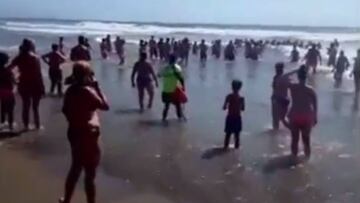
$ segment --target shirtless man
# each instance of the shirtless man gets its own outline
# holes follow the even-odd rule
[[[358,97],[360,92],[360,48],[357,52],[357,56],[356,56],[353,70],[351,76],[354,76],[354,80],[355,90],[356,97]]]
[[[193,55],[197,55],[199,47],[198,46],[197,42],[195,41],[193,44],[192,49],[192,53]]]
[[[153,68],[151,64],[146,61],[147,59],[147,55],[146,53],[142,53],[141,52],[139,61],[135,63],[131,76],[132,86],[135,87],[137,86],[138,89],[139,103],[141,113],[144,109],[144,101],[143,103],[144,97],[144,91],[146,90],[149,96],[148,108],[151,109],[153,104],[154,92],[153,81],[155,81],[156,88],[157,86],[158,88],[158,83],[156,75]],[[136,84],[135,81],[135,76],[137,77],[136,80]]]
[[[100,44],[100,52],[103,59],[107,59],[108,57],[108,47],[107,42],[105,38],[103,38]]]
[[[290,80],[289,77],[295,73],[297,72],[297,70],[284,74],[284,67],[285,67],[284,63],[277,63],[275,66],[275,72],[276,70],[275,76],[274,76],[272,85],[273,91],[271,99],[272,107],[272,120],[273,130],[278,130],[279,128],[280,122],[285,123],[285,117],[288,110],[289,101],[288,94],[288,88],[290,84]]]
[[[317,67],[320,62],[320,66],[322,62],[321,54],[314,43],[311,48],[310,48],[305,56],[306,64],[308,68],[313,68],[313,73],[316,73],[317,71]]]
[[[89,49],[86,45],[86,41],[84,36],[79,36],[78,39],[78,45],[71,49],[71,52],[70,57],[71,61],[75,62],[80,61],[90,61],[91,59],[91,55]]]
[[[157,59],[158,55],[158,49],[157,44],[154,38],[154,36],[151,36],[151,37],[150,41],[149,39],[150,59],[154,60],[152,59]]]
[[[298,152],[298,143],[301,136],[303,142],[305,155],[309,160],[311,153],[310,140],[310,136],[312,128],[317,124],[317,117],[318,109],[317,96],[314,90],[310,87],[306,85],[307,75],[307,67],[304,65],[300,67],[297,74],[298,76],[299,83],[295,84],[291,84],[289,87],[291,95],[291,106],[290,110],[288,114],[289,123],[288,125],[291,131],[292,136],[291,145],[291,150],[293,158],[297,158]]]
[[[291,63],[297,63],[300,59],[300,54],[298,50],[297,49],[297,45],[295,45],[297,44],[293,45],[293,50],[292,50],[290,59]]]
[[[344,71],[348,69],[350,66],[350,64],[348,59],[345,55],[343,50],[342,52],[341,50],[340,55],[337,61],[333,71],[334,72],[335,86],[335,87],[339,87],[341,85]]]
[[[164,60],[165,58],[164,43],[164,39],[162,38],[160,38],[157,44],[158,49],[159,53],[160,60]]]
[[[207,58],[207,55],[208,47],[205,43],[205,42],[204,38],[202,41],[201,39],[201,44],[199,45],[200,53],[200,61],[202,62],[206,62]]]
[[[171,47],[172,47],[171,45],[170,38],[167,38],[165,43],[164,46],[164,52],[165,60],[168,60],[171,52]]]
[[[141,53],[147,53],[147,42],[143,41],[145,40],[140,40],[139,43],[139,57]]]
[[[126,43],[124,39],[122,39],[118,36],[115,41],[114,44],[115,49],[120,61],[119,65],[123,65],[125,62],[125,48],[124,50],[125,43]]]
[[[111,53],[112,52],[112,48],[111,35],[107,35],[107,37],[105,39],[106,49],[108,53]]]
[[[47,64],[49,65],[49,75],[51,83],[50,92],[52,94],[54,93],[56,86],[58,91],[58,96],[62,96],[63,92],[62,91],[63,76],[61,68],[61,64],[63,64],[66,60],[65,56],[59,51],[59,47],[57,44],[53,44],[52,47],[52,51],[42,56],[43,61]]]
[[[224,56],[225,60],[232,61],[236,60],[235,59],[235,46],[234,46],[232,41],[230,41],[228,45],[226,47],[224,51]]]

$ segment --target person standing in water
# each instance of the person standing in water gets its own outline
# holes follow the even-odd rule
[[[149,45],[150,59],[152,60],[157,59],[158,55],[158,49],[157,44],[154,38],[154,36],[151,36],[151,39],[149,41]]]
[[[86,46],[86,40],[84,36],[79,36],[78,39],[78,45],[77,45],[71,49],[70,57],[71,61],[75,62],[80,61],[89,61],[91,60],[91,56],[89,47]]]
[[[273,130],[278,130],[280,126],[280,122],[285,123],[285,120],[286,114],[288,110],[288,106],[290,102],[288,96],[288,88],[290,84],[290,80],[289,77],[295,73],[297,72],[297,70],[284,74],[284,67],[285,67],[284,63],[277,63],[275,66],[275,77],[274,75],[272,86],[273,90],[271,98],[272,110],[272,122]]]
[[[328,65],[330,67],[335,67],[336,65],[337,49],[334,43],[331,43],[330,48],[328,48],[328,56],[329,54]]]
[[[1,116],[0,125],[4,125],[6,121],[8,124],[9,130],[12,131],[14,126],[14,119],[15,99],[15,90],[16,82],[15,77],[11,70],[7,68],[6,67],[7,64],[9,60],[9,56],[5,53],[4,52],[0,52],[0,94]]]
[[[197,55],[199,47],[198,46],[197,42],[195,41],[192,46],[192,53],[193,55]]]
[[[121,37],[117,37],[114,43],[114,45],[115,49],[120,61],[119,64],[119,65],[123,65],[125,62],[125,50],[124,48],[125,44],[125,40],[120,38]]]
[[[305,56],[306,64],[307,67],[313,69],[313,73],[316,73],[317,71],[317,67],[319,63],[321,64],[322,60],[321,55],[315,44],[313,44],[311,48],[310,48]]]
[[[223,110],[228,110],[228,114],[226,118],[225,127],[225,132],[224,149],[228,150],[230,139],[232,134],[234,134],[235,142],[235,148],[239,150],[240,144],[240,134],[242,130],[242,119],[241,112],[245,110],[245,100],[244,98],[240,96],[239,91],[241,90],[242,86],[242,82],[235,79],[232,83],[232,93],[228,95],[227,96],[224,103],[223,108]]]
[[[180,66],[176,63],[176,59],[177,60],[175,55],[171,54],[169,57],[169,63],[159,74],[159,76],[163,78],[162,100],[164,104],[163,116],[162,117],[163,122],[167,122],[168,109],[169,111],[170,104],[174,104],[176,108],[176,111],[178,119],[184,119],[183,110],[182,112],[181,102],[174,99],[174,95],[179,84],[179,82],[183,90],[184,88],[185,90],[185,83],[182,75],[182,71]]]
[[[200,46],[199,44],[200,54],[200,61],[202,62],[206,62],[207,58],[207,56],[208,46],[206,44],[204,38],[201,42]]]
[[[357,56],[355,57],[355,61],[353,70],[351,74],[351,76],[354,76],[354,81],[355,91],[356,97],[358,97],[360,92],[360,48],[357,52]]]
[[[35,46],[34,42],[28,39],[24,39],[20,47],[20,51],[18,55],[12,61],[9,66],[10,69],[17,67],[20,75],[19,77],[18,90],[23,102],[22,116],[24,128],[25,130],[29,130],[29,121],[30,107],[32,106],[34,118],[35,125],[36,129],[41,129],[40,120],[39,108],[41,99],[45,93],[45,89],[42,76],[41,69],[40,61],[39,57],[35,53]]]
[[[153,81],[155,81],[156,88],[157,86],[158,88],[158,83],[156,75],[153,68],[151,64],[146,61],[147,59],[147,55],[146,53],[142,53],[141,52],[139,61],[135,63],[131,76],[132,86],[138,88],[138,92],[139,104],[141,112],[144,110],[144,95],[145,89],[147,92],[149,97],[148,108],[151,109],[153,104],[154,92]],[[136,77],[136,84],[135,81],[135,75]]]
[[[100,51],[102,58],[103,59],[107,59],[108,57],[108,46],[107,42],[105,38],[104,37],[100,43]]]
[[[59,97],[63,95],[62,88],[63,79],[61,67],[62,64],[65,63],[66,59],[59,51],[59,47],[57,44],[53,44],[52,47],[52,51],[42,56],[43,61],[48,65],[49,65],[49,75],[51,83],[50,92],[52,94],[54,93],[55,89],[56,88],[57,88]]]
[[[317,96],[314,90],[310,87],[306,85],[307,75],[307,67],[304,65],[300,67],[297,73],[299,82],[296,84],[290,84],[289,88],[291,96],[291,106],[288,115],[289,122],[288,125],[291,131],[291,152],[293,157],[297,159],[298,153],[298,143],[301,136],[303,142],[305,155],[308,160],[311,155],[311,148],[310,144],[312,128],[317,124],[318,104],[317,100]]]
[[[236,51],[235,46],[234,46],[232,41],[230,41],[228,45],[225,48],[224,52],[224,56],[225,60],[232,61],[236,60],[235,59],[235,53]]]
[[[70,170],[67,176],[65,187],[65,192],[64,197],[59,200],[60,203],[70,203],[71,201],[76,184],[83,170],[85,173],[85,190],[88,203],[96,203],[96,192],[95,183],[96,171],[100,161],[101,151],[98,142],[100,135],[100,124],[97,110],[101,110],[106,111],[110,109],[107,101],[98,84],[95,80],[89,64],[83,61],[75,63],[73,67],[73,82],[67,90],[64,99],[63,112],[69,124],[68,133],[68,139],[70,143],[72,160]]]
[[[64,37],[59,37],[59,43],[58,44],[59,48],[59,52],[63,55],[65,56],[64,45]]]
[[[298,50],[297,49],[297,45],[295,45],[297,44],[293,45],[293,50],[291,51],[291,55],[290,59],[291,63],[295,63],[299,62],[300,58],[300,54]]]
[[[335,87],[339,87],[341,85],[344,71],[348,69],[350,66],[349,60],[348,59],[345,55],[344,51],[341,51],[340,54],[339,58],[338,58],[335,66],[334,67],[334,71],[333,69],[335,82]]]

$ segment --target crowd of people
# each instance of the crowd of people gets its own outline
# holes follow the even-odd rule
[[[68,122],[68,139],[71,147],[72,163],[66,180],[64,197],[60,199],[60,203],[70,203],[76,184],[83,170],[85,173],[85,189],[88,202],[94,203],[96,194],[94,181],[101,152],[98,142],[100,134],[100,124],[97,110],[107,111],[110,107],[89,64],[92,58],[89,41],[83,36],[79,36],[77,45],[71,49],[70,58],[73,63],[72,74],[64,80],[67,87],[64,97],[63,112]],[[50,93],[54,94],[56,88],[59,96],[63,95],[63,78],[61,66],[66,60],[64,49],[64,39],[60,38],[59,43],[53,44],[51,52],[39,57],[36,52],[35,43],[31,40],[25,38],[19,48],[19,53],[9,62],[9,57],[5,52],[0,52],[0,80],[1,124],[7,123],[10,130],[14,130],[15,88],[19,94],[22,101],[22,118],[25,131],[30,129],[29,120],[30,109],[32,108],[36,130],[41,128],[39,109],[41,100],[45,94],[45,88],[41,68],[40,57],[49,66]],[[187,102],[185,82],[181,67],[178,62],[188,63],[190,51],[199,57],[202,62],[207,61],[208,46],[205,41],[191,43],[187,38],[178,41],[174,39],[159,39],[158,43],[152,36],[148,42],[141,40],[139,46],[139,59],[133,67],[131,77],[132,86],[138,88],[139,105],[141,112],[144,111],[144,94],[148,92],[149,98],[146,108],[153,108],[154,87],[159,85],[158,78],[162,78],[162,100],[164,104],[162,119],[166,123],[170,104],[175,106],[177,115],[180,120],[185,120],[182,104]],[[310,141],[312,128],[317,124],[318,105],[315,91],[305,83],[311,67],[315,74],[317,65],[321,62],[320,46],[313,44],[304,57],[305,63],[300,68],[284,74],[285,64],[280,62],[275,65],[275,74],[272,85],[273,90],[271,102],[273,130],[278,130],[281,123],[291,130],[291,151],[294,158],[298,157],[298,143],[301,136],[304,146],[305,156],[309,159],[311,154]],[[232,92],[226,96],[223,109],[228,111],[225,121],[225,130],[224,149],[229,149],[230,137],[234,134],[235,148],[240,148],[240,136],[242,129],[242,113],[245,109],[245,97],[240,93],[243,83],[238,80],[234,80],[231,85]],[[296,47],[304,47],[303,43],[268,41],[242,40],[237,39],[228,43],[224,49],[224,59],[230,61],[235,60],[237,50],[245,46],[245,57],[256,60],[268,45],[293,45],[294,49],[291,55],[291,62],[297,62],[301,59]],[[333,66],[337,80],[341,77],[344,71],[349,68],[350,63],[342,50],[338,58],[335,50],[339,45],[334,42],[329,49],[329,66]],[[352,73],[355,79],[356,95],[360,92],[360,50],[358,50]],[[119,57],[121,65],[125,62],[125,39],[117,37],[114,43],[115,50]],[[100,42],[101,56],[106,59],[113,49],[111,36],[109,35]],[[162,70],[156,73],[151,63],[147,61],[149,56],[152,60],[157,59],[168,62]],[[221,40],[215,40],[211,47],[211,53],[216,58],[220,58],[222,50]],[[294,83],[288,78],[296,73],[298,82]],[[14,74],[14,68],[18,69],[18,78]]]

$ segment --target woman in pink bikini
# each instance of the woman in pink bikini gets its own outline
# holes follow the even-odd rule
[[[291,84],[289,87],[291,95],[291,107],[288,114],[289,123],[288,125],[291,131],[292,138],[291,145],[291,149],[293,157],[297,157],[298,153],[298,143],[301,136],[303,142],[305,155],[309,159],[311,154],[310,141],[310,136],[312,128],[317,124],[317,114],[318,110],[317,105],[317,97],[315,91],[310,87],[306,85],[307,75],[307,67],[304,65],[300,67],[297,74],[299,83],[295,84]]]

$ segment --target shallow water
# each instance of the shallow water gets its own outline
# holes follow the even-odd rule
[[[241,52],[237,62],[231,63],[210,59],[205,67],[201,67],[197,58],[192,57],[188,66],[184,67],[189,102],[185,107],[188,121],[180,124],[175,118],[175,110],[171,109],[169,125],[165,126],[160,121],[162,107],[159,90],[157,90],[154,108],[142,114],[138,114],[137,93],[130,85],[131,64],[135,60],[136,48],[129,46],[128,59],[126,67],[117,67],[115,58],[108,61],[94,60],[93,65],[98,79],[110,101],[111,111],[102,114],[102,135],[103,157],[98,180],[100,202],[118,203],[149,202],[204,203],[233,202],[290,202],[309,203],[360,202],[360,194],[357,189],[360,185],[359,147],[360,142],[359,113],[353,108],[354,104],[352,81],[345,80],[342,88],[335,90],[328,71],[322,71],[309,79],[319,97],[319,125],[314,129],[312,137],[313,156],[310,162],[294,163],[287,158],[289,151],[289,132],[284,129],[277,133],[271,132],[270,98],[273,67],[276,62],[284,59],[282,52],[277,50],[266,51],[259,62],[244,60]],[[46,130],[39,133],[32,132],[18,138],[6,139],[2,148],[23,152],[28,159],[38,161],[35,165],[51,174],[43,181],[51,183],[53,179],[63,179],[68,169],[69,150],[66,138],[66,124],[61,112],[62,100],[55,98],[46,98],[42,104],[42,119]],[[230,83],[233,78],[241,79],[244,83],[242,94],[246,100],[246,110],[243,115],[244,130],[241,136],[242,150],[225,153],[217,148],[222,145],[225,113],[221,109],[225,97],[230,91]],[[27,187],[22,198],[36,196],[36,202],[46,202],[49,195]],[[0,174],[4,178],[0,182],[0,187],[13,180],[11,176],[6,178],[0,168]],[[20,197],[7,195],[8,200],[14,203],[22,202]],[[56,181],[58,193],[61,193],[62,181]],[[289,64],[286,70],[292,70],[296,65]]]

